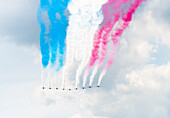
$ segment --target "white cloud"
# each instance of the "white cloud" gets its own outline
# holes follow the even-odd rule
[[[169,74],[170,70],[170,63],[169,63],[166,65],[158,66],[158,67],[154,65],[147,65],[141,70],[137,70],[133,71],[129,74],[127,74],[126,78],[129,79],[130,83],[129,82],[130,86],[137,88],[135,89],[142,88],[146,88],[147,90],[150,89],[155,89],[156,91],[156,89],[160,90],[159,89],[163,91],[165,88],[166,87],[169,87],[167,86],[170,82],[170,78],[169,80],[170,72]],[[166,89],[169,89],[167,88]]]
[[[128,36],[134,35],[132,36],[135,37],[139,39],[143,38],[143,40],[151,40],[155,41],[159,39],[159,37],[162,41],[164,43],[169,46],[170,46],[170,34],[167,32],[170,32],[170,26],[169,22],[165,22],[169,20],[169,13],[168,15],[169,8],[169,4],[170,2],[168,0],[164,0],[163,2],[160,0],[148,0],[143,6],[139,8],[139,9],[134,17],[134,19],[133,23],[131,23],[130,27],[131,31],[129,32],[128,30]]]
[[[8,43],[0,45],[1,62],[3,62],[0,68],[1,72],[0,79],[7,83],[11,82],[11,84],[1,84],[2,92],[0,96],[0,110],[1,112],[0,117],[6,118],[14,117],[21,118],[26,117],[37,118],[69,118],[67,117],[74,118],[166,118],[170,117],[170,89],[169,85],[170,81],[169,77],[170,67],[170,63],[162,65],[156,66],[156,64],[148,64],[152,57],[151,55],[155,50],[156,45],[151,42],[158,42],[169,46],[169,25],[166,21],[166,17],[161,17],[163,12],[167,13],[169,0],[162,1],[160,0],[151,0],[144,4],[137,12],[129,28],[123,36],[116,61],[108,71],[101,85],[101,88],[88,89],[84,91],[80,90],[76,92],[74,91],[56,91],[50,92],[48,91],[44,93],[40,92],[36,93],[34,98],[32,93],[38,90],[31,89],[40,81],[39,66],[39,56],[37,51],[35,55],[31,55],[35,50],[31,48],[24,49]],[[28,80],[31,78],[29,82],[25,80],[21,82],[22,81],[16,78],[23,78]],[[9,75],[9,71],[14,71],[13,76]],[[18,81],[10,81],[14,78]],[[22,63],[19,66],[18,63]],[[24,67],[27,70],[23,70]],[[96,80],[97,78],[99,75],[96,76]]]
[[[69,118],[106,118],[108,117],[96,116],[91,113],[87,112],[81,114],[77,114]]]
[[[158,0],[156,5],[152,5],[153,1],[149,1],[142,7],[138,10],[130,26],[123,36],[120,46],[117,59],[113,65],[108,71],[102,83],[102,88],[100,89],[94,88],[90,90],[89,89],[84,92],[80,94],[72,93],[71,95],[73,100],[72,104],[78,105],[80,109],[72,118],[82,118],[87,117],[96,118],[100,117],[113,118],[113,117],[120,118],[152,118],[157,116],[161,116],[161,118],[167,118],[170,116],[169,112],[169,81],[170,63],[158,66],[154,64],[148,64],[149,61],[152,60],[152,54],[158,46],[151,42],[156,42],[162,43],[169,46],[169,35],[168,33],[169,29],[165,31],[166,23],[162,19],[161,23],[157,23],[156,16],[153,11],[154,9],[158,8],[160,0]],[[62,93],[57,95],[64,99],[69,98],[69,93]],[[95,77],[98,78],[99,74]]]
[[[0,60],[1,64],[0,69],[0,79],[1,83],[3,81],[5,82],[13,80],[33,80],[37,78],[39,78],[40,72],[40,54],[37,48],[33,47],[19,47],[16,45],[15,44],[4,41],[5,42],[1,42],[0,47],[0,56],[1,56]]]
[[[0,9],[1,7],[0,14],[0,19],[1,17],[0,24],[0,38],[8,37],[7,41],[8,40],[16,44],[29,46],[34,44],[38,45],[39,43],[39,26],[37,22],[37,12],[39,1],[35,0],[10,0],[4,1],[6,0],[0,0]]]

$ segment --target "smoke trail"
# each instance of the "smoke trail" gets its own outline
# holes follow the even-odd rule
[[[91,10],[89,2],[88,2],[85,4],[84,5],[82,1],[80,4],[81,4],[81,8],[79,10],[79,14],[81,18],[79,22],[80,26],[78,38],[77,45],[78,43],[76,50],[77,48],[76,57],[76,58],[81,59],[81,62],[76,72],[76,81],[75,85],[76,83],[75,87],[78,88],[79,80],[80,75],[84,68],[84,65],[86,65],[86,60],[88,59],[88,55],[87,46],[87,44],[89,48],[92,48],[88,45],[92,43],[90,43],[87,38],[89,27],[89,23],[91,19],[91,13],[88,11]],[[89,44],[87,43],[89,42]]]
[[[103,3],[103,1],[90,0],[88,1],[82,2],[78,1],[81,3],[81,6],[79,10],[79,15],[81,16],[81,20],[79,21],[80,25],[80,31],[81,37],[78,37],[78,40],[82,40],[82,43],[77,46],[82,48],[82,59],[80,64],[77,70],[76,75],[76,88],[78,87],[79,83],[79,79],[82,72],[86,66],[88,62],[91,55],[91,51],[93,46],[93,40],[92,40],[96,30],[97,30],[98,25],[101,23],[102,19],[102,15],[100,11],[101,7],[101,6]]]
[[[80,26],[83,24],[79,23],[79,31],[78,29],[77,34],[76,39],[77,37],[76,44],[76,49],[75,58],[77,61],[81,61],[81,60],[83,57],[83,49],[82,45],[84,42],[84,40],[82,40],[86,37],[83,37],[85,32],[84,30],[86,29],[83,29],[83,26]],[[82,19],[82,18],[81,17],[81,19]],[[83,21],[83,23],[84,23],[84,22]]]
[[[106,21],[106,18],[104,18],[102,25],[98,31],[96,33],[94,39],[93,46],[92,55],[90,59],[89,65],[88,66],[88,70],[94,65],[96,61],[99,57],[99,54],[98,56],[101,40],[101,38],[104,36],[101,36],[105,33],[109,32],[111,29],[112,28],[108,28],[112,26],[107,27],[109,26],[107,25],[111,25],[111,22],[110,21]],[[103,7],[109,3],[111,1],[109,1],[104,5],[102,6],[102,10],[103,12]],[[109,10],[112,11],[112,9]],[[105,37],[107,35],[106,33]],[[114,1],[116,0],[112,0]],[[107,30],[109,31],[106,31]]]
[[[81,65],[82,64],[83,65],[82,68],[81,73],[83,70],[86,66],[87,65],[91,55],[91,51],[93,46],[92,47],[93,43],[93,40],[91,40],[95,37],[93,37],[98,25],[97,26],[98,23],[94,24],[92,24],[93,27],[88,31],[90,31],[89,35],[90,36],[86,38],[88,39],[86,43],[85,51]],[[83,78],[83,87],[85,87],[86,81],[87,80]],[[91,48],[89,48],[89,44],[91,44],[91,47],[90,45]],[[77,87],[79,82],[77,82],[76,87]],[[99,21],[101,18],[98,18]],[[96,23],[97,18],[95,21]],[[78,78],[81,76],[77,77]]]
[[[81,62],[76,73],[76,87],[78,87],[79,79],[80,75],[84,68],[87,64],[91,53],[90,49],[91,50],[94,33],[96,30],[98,25],[101,21],[101,13],[96,13],[101,10],[100,9],[101,5],[99,5],[97,4],[101,4],[101,2],[97,2],[96,0],[90,1],[72,0],[69,5],[68,8],[70,12],[69,25],[67,35],[67,39],[66,60],[65,65],[63,71],[63,81],[62,86],[64,89],[65,85],[66,79],[68,75],[68,72],[70,68],[74,57],[77,61],[81,61]],[[94,20],[96,22],[91,22]]]
[[[60,0],[51,0],[50,3],[50,7],[48,11],[49,19],[51,24],[50,27],[50,36],[51,58],[51,65],[53,68],[56,64],[56,58],[58,63],[57,65],[57,69],[55,70],[59,71],[61,67],[62,67],[64,62],[65,46],[66,32],[68,24],[68,18],[69,13],[67,9],[68,4],[70,0],[64,0],[66,1]]]
[[[45,69],[48,66],[50,57],[49,44],[49,30],[48,26],[50,25],[48,21],[48,14],[47,14],[49,7],[49,3],[50,2],[46,1],[41,0],[40,2],[40,6],[39,7],[37,16],[38,20],[39,23],[41,28],[40,35],[40,46],[42,57],[42,64]]]
[[[107,4],[103,5],[102,9],[103,9],[104,18],[107,18],[103,20],[105,21],[103,22],[105,22],[109,19],[113,21],[111,22],[109,22],[105,23],[104,30],[105,29],[106,29],[105,32],[102,37],[101,47],[101,51],[100,53],[101,55],[98,62],[98,67],[100,67],[102,63],[106,56],[107,52],[107,45],[109,41],[109,38],[111,31],[117,22],[119,21],[120,17],[120,12],[122,5],[126,3],[129,0],[121,0],[118,2],[116,4],[114,0],[110,0]],[[115,3],[115,4],[113,7],[112,4]],[[112,14],[112,16],[109,15]],[[111,19],[115,18],[114,19],[114,20]],[[111,9],[113,10],[110,10]]]
[[[141,3],[145,1],[146,0],[135,0],[131,2],[130,5],[131,6],[127,5],[126,5],[122,12],[122,24],[121,21],[119,26],[113,34],[111,34],[111,39],[113,43],[113,47],[114,46],[110,55],[109,56],[109,60],[108,58],[107,64],[101,74],[98,81],[98,86],[100,86],[100,84],[104,75],[105,75],[107,70],[111,65],[114,61],[116,56],[117,50],[119,44],[119,40],[124,30],[128,27],[130,22],[132,19],[132,17],[136,10],[140,5]],[[127,8],[127,7],[129,7],[128,10]],[[126,9],[127,9],[127,11],[125,11]]]
[[[90,77],[89,87],[90,86],[92,86],[93,81],[96,74],[98,70],[101,66],[103,61],[104,61],[105,58],[107,53],[107,46],[109,41],[109,37],[107,35],[106,37],[102,39],[101,44],[100,57],[97,59],[99,59],[97,64],[94,68]],[[111,33],[106,34],[108,35]],[[107,36],[107,40],[106,38]]]
[[[68,27],[68,33],[67,31],[68,34],[67,39],[68,39],[70,40],[66,40],[66,46],[67,44],[66,53],[66,62],[63,68],[63,70],[62,74],[63,72],[62,76],[63,74],[62,82],[63,80],[62,84],[62,88],[65,88],[65,82],[67,77],[68,79],[68,72],[70,68],[73,63],[74,56],[75,46],[74,47],[75,43],[75,40],[73,35],[71,34],[75,34],[74,31],[74,29],[73,31],[69,31],[69,29],[73,29],[71,27]]]
[[[68,8],[70,12],[71,15],[69,19],[69,25],[67,35],[67,40],[66,59],[65,65],[63,71],[63,78],[62,87],[65,88],[66,77],[67,79],[68,77],[68,72],[72,64],[74,58],[74,56],[76,60],[79,61],[82,59],[83,53],[82,54],[83,50],[82,46],[84,43],[84,34],[87,28],[86,28],[84,24],[85,20],[82,17],[83,12],[79,9],[84,5],[83,1],[77,0],[72,0],[69,5]]]
[[[44,68],[42,68],[41,73],[41,80],[42,84],[41,82],[42,87],[45,87],[45,78],[47,78],[46,75],[46,69]]]
[[[59,71],[62,66],[63,66],[65,50],[65,44],[66,32],[68,24],[68,18],[69,13],[67,9],[67,6],[69,2],[69,0],[64,0],[66,1],[60,0],[40,0],[40,7],[38,10],[38,20],[40,24],[41,29],[40,36],[40,43],[42,58],[42,64],[45,69],[49,64],[49,59],[51,67],[49,71],[57,64],[56,72],[57,71]],[[48,75],[49,83],[49,87],[51,83],[51,75]],[[44,73],[43,70],[42,73]],[[47,73],[50,74],[50,72]]]
[[[79,24],[77,22],[79,21],[80,17],[78,16],[79,6],[74,4],[76,3],[72,0],[68,6],[68,10],[70,11],[69,24],[67,32],[67,36],[66,45],[67,45],[66,50],[66,59],[62,74],[63,75],[62,80],[62,88],[66,88],[65,87],[66,78],[68,78],[68,72],[70,68],[73,63],[74,58],[75,54],[75,50],[76,46],[75,44],[78,39],[77,38],[77,33],[79,30]]]
[[[96,61],[99,57],[98,52],[99,54],[100,43],[101,39],[101,35],[103,31],[103,29],[98,30],[95,34],[93,44],[92,55],[91,53],[90,61],[84,75],[83,79],[84,83],[83,81],[83,88],[85,86],[88,74],[92,66],[94,65]],[[91,87],[91,84],[90,85]]]
[[[115,60],[118,46],[118,44],[112,47],[109,57],[110,56],[108,60],[107,59],[107,64],[103,70],[99,78],[98,82],[98,86],[100,86],[102,79],[106,73],[107,70],[113,62]]]
[[[42,65],[43,67],[41,73],[41,78],[43,88],[45,85],[45,77],[46,79],[48,75],[45,74],[49,73],[47,71],[47,66],[49,65],[50,55],[49,37],[49,26],[50,24],[48,15],[49,5],[50,4],[49,1],[46,1],[40,0],[40,5],[38,9],[37,16],[38,21],[40,25],[41,30],[40,33],[40,46],[42,58]]]
[[[120,10],[121,6],[127,2],[129,0],[123,0],[117,1],[113,0],[109,0],[107,3],[102,6],[102,9],[104,17],[103,23],[101,28],[103,31],[102,38],[101,36],[102,41],[101,42],[101,46],[100,57],[98,63],[94,69],[91,76],[90,77],[90,82],[89,86],[91,86],[94,78],[97,72],[97,71],[101,65],[106,56],[107,52],[107,45],[109,41],[109,35],[111,31],[115,25],[118,21],[120,17]],[[93,62],[94,64],[96,60],[92,60]],[[94,50],[96,50],[95,47]]]

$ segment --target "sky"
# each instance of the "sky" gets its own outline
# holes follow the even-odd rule
[[[37,20],[37,12],[39,1],[33,0],[0,0],[0,58],[0,117],[3,118],[60,118],[170,118],[170,39],[170,0],[149,0],[143,4],[143,6],[139,7],[128,29],[124,33],[121,39],[116,61],[113,64],[106,74],[101,84],[101,88],[94,88],[90,90],[70,91],[72,92],[64,91],[42,91],[40,87],[41,81],[41,57],[39,43],[39,35],[40,29]]]

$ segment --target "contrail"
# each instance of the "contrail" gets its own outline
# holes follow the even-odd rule
[[[141,4],[141,3],[145,1],[146,0],[133,0],[135,1],[130,1],[132,2],[128,5],[124,6],[125,7],[122,12],[122,24],[120,21],[119,25],[120,24],[118,28],[117,28],[113,34],[111,34],[111,39],[113,43],[113,48],[106,65],[99,78],[98,82],[98,86],[100,86],[103,76],[105,75],[107,70],[111,65],[114,61],[116,56],[118,45],[119,47],[119,42],[120,42],[119,40],[124,30],[128,27],[130,22],[132,19],[132,17],[136,10]],[[126,10],[128,11],[125,11]]]

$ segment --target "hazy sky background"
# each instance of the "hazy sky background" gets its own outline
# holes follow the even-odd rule
[[[117,57],[116,61],[108,71],[102,82],[102,88],[99,89],[95,88],[90,90],[74,92],[59,92],[46,92],[44,93],[38,88],[41,82],[40,75],[41,68],[39,44],[39,25],[37,22],[37,12],[39,1],[33,0],[0,0],[0,61],[0,118],[82,118],[170,118],[170,39],[170,0],[148,0],[143,6],[139,8],[134,16],[129,28],[123,35]]]

